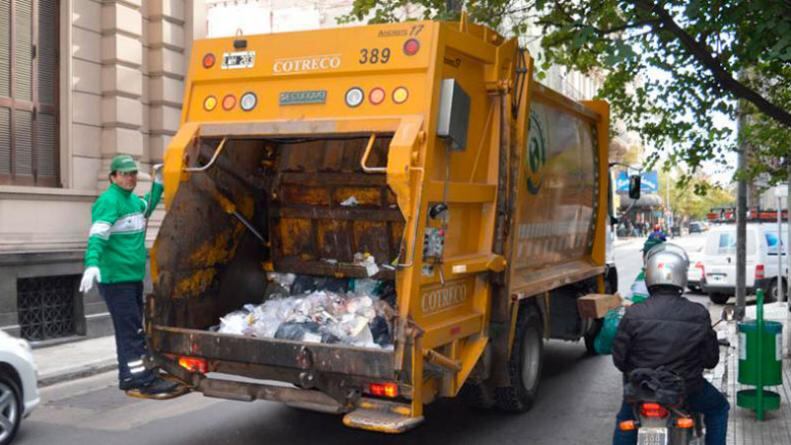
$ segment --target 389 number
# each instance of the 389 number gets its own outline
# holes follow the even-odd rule
[[[385,64],[389,62],[391,54],[391,50],[388,48],[384,48],[380,49],[376,48],[367,49],[369,48],[364,48],[360,50],[360,55],[359,64]]]

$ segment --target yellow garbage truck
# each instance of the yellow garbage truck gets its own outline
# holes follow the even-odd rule
[[[403,432],[423,422],[423,406],[441,397],[460,397],[475,405],[517,412],[528,411],[538,392],[544,339],[592,340],[601,317],[580,312],[580,297],[614,292],[617,274],[606,259],[612,202],[608,157],[609,110],[606,101],[574,101],[533,80],[533,58],[513,40],[464,19],[458,22],[427,21],[200,40],[193,45],[179,129],[165,153],[165,216],[150,256],[154,293],[147,296],[145,330],[150,352],[149,363],[205,396],[245,401],[266,400],[342,415],[346,426],[390,433]],[[212,330],[222,316],[247,304],[260,304],[272,273],[351,280],[369,278],[391,285],[395,296],[387,322],[392,328],[392,347],[375,348],[230,334]]]

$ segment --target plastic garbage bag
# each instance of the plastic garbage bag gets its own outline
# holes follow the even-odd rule
[[[364,278],[362,279],[351,279],[349,285],[349,291],[359,295],[364,295],[374,297],[379,296],[382,288],[382,281],[368,278]]]
[[[245,335],[251,323],[250,315],[249,311],[241,310],[232,312],[220,318],[220,325],[219,332],[223,333],[241,335]]]
[[[597,354],[604,355],[611,354],[613,342],[617,332],[620,321],[623,317],[625,310],[624,306],[618,308],[612,309],[606,313],[603,322],[602,327],[594,340],[594,348]]]
[[[318,343],[321,339],[321,335],[319,332],[319,324],[312,322],[306,322],[302,323],[296,322],[287,322],[280,325],[275,333],[274,338],[281,339],[299,341],[310,341]]]
[[[373,256],[367,253],[358,253],[360,252],[354,254],[353,261],[355,265],[362,266],[366,268],[366,272],[369,277],[378,274],[379,268]]]
[[[358,205],[359,203],[355,196],[352,196],[340,202],[340,205],[346,207],[353,207]]]

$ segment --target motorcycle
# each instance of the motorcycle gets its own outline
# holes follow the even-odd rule
[[[621,431],[637,431],[637,445],[701,445],[705,443],[705,432],[700,414],[691,412],[684,404],[684,379],[672,372],[663,368],[654,369],[642,368],[631,371],[623,396],[634,409],[634,420],[621,421],[618,426]],[[733,319],[733,306],[726,306],[723,310],[721,318],[712,327],[716,327],[719,322]],[[720,346],[731,346],[727,340],[719,340]]]

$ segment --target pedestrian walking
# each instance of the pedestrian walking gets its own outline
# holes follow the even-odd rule
[[[180,385],[160,379],[155,373],[144,366],[144,358],[147,353],[142,327],[143,307],[143,285],[147,255],[145,240],[147,221],[159,202],[163,192],[161,165],[154,167],[153,181],[151,191],[143,197],[133,194],[138,178],[138,165],[130,155],[120,155],[112,158],[109,175],[110,185],[98,198],[92,208],[92,219],[85,257],[85,269],[80,286],[80,292],[87,293],[97,281],[100,293],[110,312],[115,332],[118,366],[119,388],[134,396],[166,398],[183,389]]]

